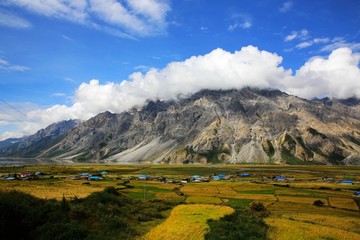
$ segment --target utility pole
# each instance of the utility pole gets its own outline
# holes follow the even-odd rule
[[[146,196],[146,181],[147,181],[145,177],[144,184],[144,190],[143,199],[145,202]]]

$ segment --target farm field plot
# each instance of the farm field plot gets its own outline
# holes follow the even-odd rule
[[[81,198],[87,197],[89,195],[94,192],[99,192],[107,187],[116,185],[112,182],[103,181],[101,182],[91,182],[91,184],[87,184],[83,185],[84,181],[64,180],[52,180],[48,180],[34,181],[26,181],[8,182],[0,181],[0,190],[5,191],[10,191],[15,190],[30,194],[36,197],[44,199],[55,199],[59,200],[64,197],[68,199]]]
[[[320,200],[325,203],[324,204],[324,205],[328,205],[327,200],[326,198],[312,198],[300,196],[277,196],[278,200],[281,202],[285,202],[296,203],[312,205],[316,200]]]
[[[186,198],[186,203],[194,203],[211,204],[221,204],[224,202],[219,198],[215,197],[199,196],[191,196]]]
[[[141,239],[154,240],[160,240],[164,239],[181,240],[185,239],[192,240],[199,240],[204,239],[204,235],[208,229],[206,222],[208,219],[212,219],[216,220],[225,215],[233,213],[234,210],[232,208],[225,206],[220,206],[205,204],[191,204],[187,205],[180,205],[174,208],[171,213],[167,220],[153,229]]]
[[[352,210],[359,210],[359,209],[354,200],[349,198],[341,198],[331,197],[330,199],[329,197],[330,205],[337,208],[349,209]]]
[[[360,223],[358,217],[344,216],[340,213],[334,214],[323,214],[295,213],[288,213],[290,214],[285,214],[281,216],[282,218],[291,219],[296,220],[294,221],[299,221],[326,226],[330,227],[339,228],[348,231],[360,234]]]
[[[343,229],[330,226],[325,226],[304,221],[300,221],[291,219],[277,218],[272,217],[265,219],[266,223],[271,227],[268,233],[268,238],[276,240],[284,240],[293,239],[304,240],[327,239],[360,239],[360,234]],[[341,221],[340,217],[338,220]]]
[[[155,182],[136,181],[132,181],[128,186],[131,186],[131,188],[125,188],[122,192],[129,196],[133,198],[142,200],[147,199],[155,199],[170,200],[179,201],[184,199],[185,198],[176,194],[174,190],[175,186],[171,184],[162,184]]]

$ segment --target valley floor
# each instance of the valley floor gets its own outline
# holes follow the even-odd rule
[[[144,239],[174,239],[180,239],[173,236],[185,236],[190,233],[197,233],[195,239],[204,239],[207,232],[211,231],[208,224],[209,219],[217,220],[226,215],[233,213],[235,209],[247,209],[252,202],[260,202],[265,206],[267,214],[263,216],[264,221],[268,227],[266,235],[268,239],[360,239],[360,197],[354,194],[360,190],[360,167],[310,166],[268,166],[258,165],[254,166],[236,165],[183,165],[179,166],[159,165],[108,166],[104,165],[74,166],[50,165],[29,166],[0,168],[0,188],[2,192],[17,190],[44,199],[79,199],[84,198],[95,192],[99,192],[108,187],[114,187],[120,192],[131,198],[144,202],[158,199],[173,202],[176,207],[164,213],[169,217],[165,220],[141,225]],[[29,171],[30,176],[25,181],[20,175]],[[91,175],[102,177],[95,181],[89,180]],[[4,180],[11,176],[16,180]],[[35,172],[42,173],[38,175],[30,174]]]

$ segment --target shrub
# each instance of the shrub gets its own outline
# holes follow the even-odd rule
[[[159,200],[144,202],[131,199],[120,193],[113,187],[108,187],[104,191],[94,193],[84,199],[68,200],[63,197],[62,201],[50,200],[42,200],[21,192],[0,192],[0,240],[17,239],[17,240],[28,239],[50,239],[54,240],[81,239],[103,240],[120,239],[132,239],[139,235],[141,230],[138,226],[141,221],[150,221],[154,219],[163,218],[161,210],[172,208],[173,204]]]
[[[266,210],[266,209],[262,202],[261,202],[254,201],[250,203],[249,206],[250,209],[257,212],[265,212]]]
[[[325,203],[323,201],[319,200],[315,200],[313,204],[313,205],[318,206],[323,206]]]
[[[208,223],[210,227],[210,231],[205,235],[205,240],[216,240],[220,239],[233,240],[244,239],[259,240],[266,239],[267,227],[262,218],[257,214],[249,210],[236,209],[236,210],[233,214],[227,215],[222,218],[218,220],[209,220]]]

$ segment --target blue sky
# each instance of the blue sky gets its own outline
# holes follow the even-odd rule
[[[360,95],[359,61],[360,41],[360,0],[320,0],[316,1],[250,0],[103,0],[1,0],[0,8],[0,140],[8,137],[29,134],[53,122],[71,118],[80,118],[85,120],[99,112],[107,110],[118,112],[135,105],[140,105],[147,99],[156,98],[167,99],[179,94],[190,94],[202,88],[240,88],[244,86],[265,87],[274,87],[298,96],[308,98],[326,96],[341,98]],[[185,90],[181,90],[182,76],[187,80]],[[336,71],[339,77],[333,78],[334,68],[340,68]],[[222,80],[234,72],[229,80]]]

